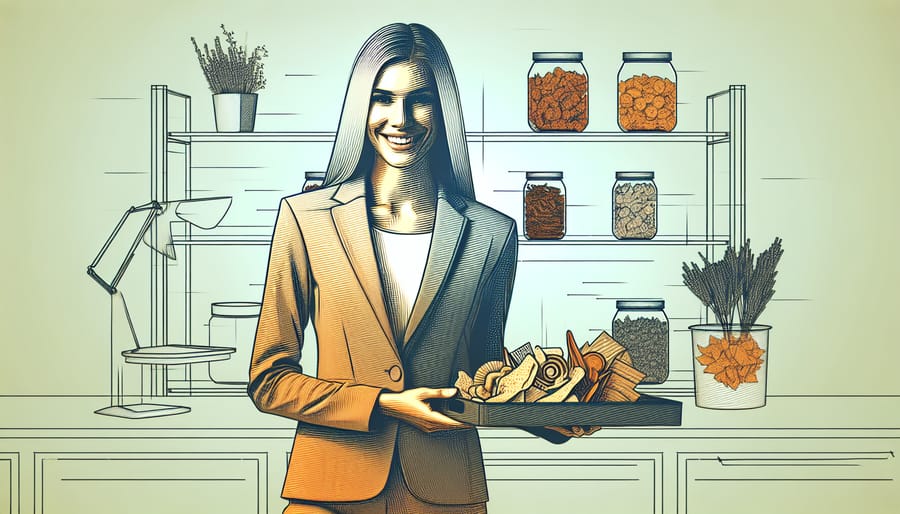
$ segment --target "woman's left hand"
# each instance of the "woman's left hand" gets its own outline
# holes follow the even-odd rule
[[[579,437],[588,436],[600,430],[603,427],[597,426],[577,426],[548,426],[543,428],[557,432],[567,437]]]

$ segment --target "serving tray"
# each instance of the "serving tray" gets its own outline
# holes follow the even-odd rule
[[[678,401],[642,394],[636,402],[546,403],[534,402],[484,403],[458,398],[445,399],[435,403],[434,408],[456,420],[478,426],[493,427],[533,427],[578,425],[611,427],[618,426],[681,426],[682,403]]]

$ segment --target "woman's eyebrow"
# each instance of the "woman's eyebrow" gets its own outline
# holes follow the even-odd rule
[[[406,93],[406,96],[420,95],[427,94],[432,94],[431,88],[427,87],[421,87]],[[375,95],[398,96],[396,92],[375,88],[372,90],[372,94]]]

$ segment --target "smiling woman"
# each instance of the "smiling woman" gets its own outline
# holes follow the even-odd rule
[[[517,229],[513,220],[475,200],[456,81],[444,47],[433,32],[420,24],[391,24],[375,32],[362,47],[353,66],[324,187],[283,199],[275,227],[262,307],[251,364],[248,392],[259,410],[298,420],[297,431],[282,494],[290,502],[285,512],[354,512],[475,513],[486,512],[487,490],[478,435],[474,429],[431,409],[429,401],[456,395],[452,385],[460,370],[472,374],[482,363],[502,358],[503,337],[515,273]],[[311,319],[318,337],[318,375],[305,375],[299,365],[304,328]]]

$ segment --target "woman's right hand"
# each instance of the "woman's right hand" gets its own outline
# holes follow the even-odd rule
[[[455,396],[458,391],[454,388],[437,389],[421,387],[396,393],[382,392],[377,400],[382,413],[410,424],[425,432],[433,432],[443,430],[469,428],[472,426],[453,419],[433,410],[426,401],[430,399],[446,399]]]

